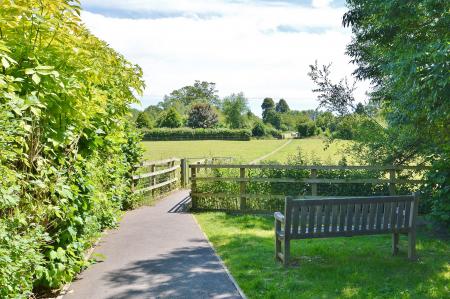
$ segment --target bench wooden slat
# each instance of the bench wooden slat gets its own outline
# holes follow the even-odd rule
[[[307,213],[308,207],[304,206],[301,206],[301,234],[305,234],[306,233]]]
[[[383,219],[382,228],[386,229],[389,225],[390,226],[391,211],[391,207],[393,203],[385,203],[384,206]]]
[[[375,226],[377,230],[380,230],[382,228],[381,223],[382,223],[383,209],[383,203],[379,202],[378,204],[377,202],[376,217],[376,224]]]
[[[360,223],[361,213],[362,205],[360,204],[355,204],[355,211],[354,218],[355,216],[354,223],[354,229],[355,231],[359,231],[360,229]]]
[[[295,238],[298,235],[299,227],[300,214],[299,216],[300,208],[302,207],[295,206],[293,209],[292,218],[293,216],[292,224],[293,222],[292,229],[292,233]]]
[[[324,206],[321,205],[317,206],[317,210],[316,212],[317,216],[316,233],[322,233],[323,214],[323,207]]]
[[[308,215],[309,219],[308,220],[308,234],[310,234],[314,232],[315,218],[316,212],[316,208],[317,207],[313,206],[308,207],[310,208]]]
[[[327,233],[331,231],[331,221],[330,223],[331,209],[332,207],[329,205],[325,205],[325,209],[324,224],[324,233]]]
[[[404,220],[404,214],[405,202],[399,202],[398,205],[397,221],[396,228],[399,229],[402,227]]]
[[[410,226],[409,222],[411,210],[411,207],[412,203],[408,202],[406,202],[405,205],[405,219],[404,226],[405,228],[409,228]]]
[[[347,206],[346,204],[342,204],[341,206],[340,204],[340,210],[339,227],[339,232],[343,232],[344,230],[345,225],[345,221],[347,210]]]
[[[352,231],[353,229],[353,220],[354,214],[355,204],[351,204],[349,205],[348,206],[348,210],[347,219],[346,228],[348,231]]]
[[[369,211],[370,204],[362,204],[362,210],[361,223],[361,227],[360,231],[364,231],[367,230],[368,221],[370,216]]]
[[[336,232],[338,227],[338,219],[339,207],[337,205],[333,205],[332,208],[332,216],[331,220],[332,220],[331,226],[331,230],[332,232]]]
[[[390,203],[390,220],[389,224],[391,228],[394,228],[396,223],[397,218],[397,207],[398,203],[396,202],[394,203]]]

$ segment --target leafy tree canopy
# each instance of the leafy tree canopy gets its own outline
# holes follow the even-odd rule
[[[284,99],[280,99],[278,103],[276,105],[275,110],[280,113],[285,113],[289,111],[290,111],[290,109],[287,103]]]
[[[243,93],[239,93],[237,94],[233,94],[229,96],[224,98],[223,102],[222,107],[223,112],[226,118],[226,121],[230,128],[244,128],[246,124],[244,115],[249,111],[248,105],[248,101],[245,97]]]
[[[163,101],[159,104],[165,109],[178,103],[182,104],[185,107],[189,106],[196,102],[202,101],[214,106],[220,106],[220,100],[217,94],[217,91],[215,87],[215,83],[197,80],[193,85],[186,86],[179,89],[172,91],[169,96],[165,96]]]
[[[159,118],[157,120],[157,126],[160,128],[177,128],[181,127],[183,123],[181,115],[180,115],[174,107],[170,107],[168,110],[160,114]]]
[[[216,111],[209,104],[205,103],[197,103],[192,106],[188,116],[187,125],[192,128],[211,128],[217,125],[218,121],[218,115]]]

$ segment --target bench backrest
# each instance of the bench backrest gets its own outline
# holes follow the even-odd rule
[[[417,215],[418,199],[417,194],[411,195],[393,196],[354,197],[338,198],[308,199],[300,199],[286,198],[285,209],[285,234],[287,238],[294,239],[334,236],[346,236],[395,232],[407,232],[414,228]]]

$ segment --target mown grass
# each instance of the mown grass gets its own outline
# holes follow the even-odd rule
[[[142,143],[146,151],[144,158],[154,160],[163,159],[173,157],[203,157],[226,156],[235,158],[236,161],[249,162],[267,154],[284,144],[287,140],[262,140],[240,141],[203,140],[205,141],[146,141]],[[289,158],[297,154],[300,149],[307,158],[313,157],[326,163],[337,163],[342,156],[342,151],[343,147],[349,141],[339,141],[331,144],[329,148],[325,150],[325,140],[316,138],[293,140],[290,144],[274,154],[266,158],[265,161],[287,162]]]
[[[335,164],[339,162],[344,155],[345,157],[344,150],[345,146],[349,145],[351,141],[339,140],[332,143],[327,147],[325,147],[326,143],[323,138],[310,138],[306,139],[295,139],[290,144],[265,160],[276,161],[283,163],[288,161],[292,156],[297,154],[301,151],[302,155],[309,160],[320,161],[324,164]],[[350,157],[346,156],[348,163],[352,160]]]
[[[427,236],[427,232],[419,231],[417,248],[419,259],[416,263],[406,259],[406,238],[400,237],[400,256],[391,256],[391,236],[387,235],[344,238],[335,238],[292,241],[292,265],[286,269],[274,260],[274,244],[273,221],[271,217],[244,215],[231,215],[223,213],[201,213],[195,215],[202,228],[242,289],[249,298],[450,298],[450,242]]]
[[[144,141],[143,145],[146,150],[144,157],[147,159],[155,160],[173,157],[217,157],[221,156],[232,157],[238,161],[249,162],[274,150],[286,142],[286,140],[262,140],[240,141],[205,140],[199,140],[197,141]]]

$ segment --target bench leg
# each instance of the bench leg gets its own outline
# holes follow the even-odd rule
[[[284,252],[283,254],[284,258],[283,262],[284,266],[287,266],[289,262],[290,256],[290,240],[288,239],[286,240],[285,238],[284,243]]]
[[[392,236],[392,255],[397,255],[399,250],[398,246],[399,242],[399,233],[393,233]]]
[[[415,260],[417,259],[416,252],[416,232],[414,231],[410,231],[408,234],[408,258],[411,260]]]
[[[280,240],[279,240],[277,235],[275,232],[275,259],[277,260],[281,260],[279,256],[279,255],[281,252],[281,245],[282,245]]]

